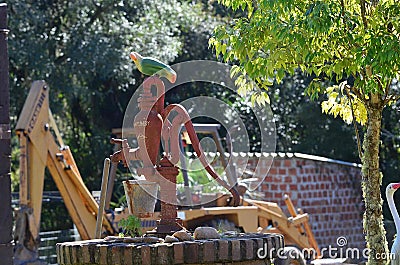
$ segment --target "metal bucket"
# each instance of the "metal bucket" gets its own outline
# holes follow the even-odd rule
[[[154,213],[155,203],[156,205],[158,188],[159,187],[158,183],[152,182],[145,180],[129,180],[127,181],[123,181],[123,184],[127,201],[129,213],[136,216],[141,218],[152,217]]]

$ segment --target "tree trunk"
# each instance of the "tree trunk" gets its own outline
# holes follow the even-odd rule
[[[365,202],[365,210],[363,224],[365,236],[367,242],[367,246],[370,251],[368,259],[368,265],[377,264],[384,265],[387,261],[387,257],[388,249],[383,224],[382,207],[383,201],[382,201],[380,189],[382,181],[382,175],[379,168],[379,151],[380,135],[382,115],[382,107],[376,107],[380,104],[374,104],[374,106],[367,106],[368,118],[367,131],[364,138],[363,147],[364,153],[362,161],[363,164],[362,169],[362,189]]]

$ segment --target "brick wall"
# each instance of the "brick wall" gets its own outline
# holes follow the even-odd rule
[[[363,205],[361,191],[361,178],[359,165],[320,157],[301,154],[275,154],[273,161],[270,156],[253,157],[236,160],[239,165],[245,163],[256,172],[256,176],[267,176],[256,190],[262,195],[264,200],[278,203],[284,210],[288,214],[283,197],[285,193],[289,194],[296,208],[300,208],[310,215],[310,223],[320,248],[331,246],[337,247],[336,242],[337,238],[343,236],[347,238],[347,247],[356,247],[361,249],[365,247],[362,223]],[[260,162],[256,168],[257,160]],[[266,173],[270,165],[270,171]]]

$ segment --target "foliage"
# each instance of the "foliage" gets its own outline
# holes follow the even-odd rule
[[[209,176],[207,172],[203,167],[200,163],[193,163],[188,165],[188,177],[189,185],[193,190],[194,192],[209,193],[225,192],[226,190],[219,184],[210,176]],[[177,184],[181,186],[177,188],[181,188],[184,183],[183,174],[181,170],[177,177]],[[222,167],[214,167],[214,168],[219,176],[222,176],[224,171]],[[183,192],[182,188],[179,191],[179,192]]]
[[[363,165],[363,193],[367,210],[364,215],[364,225],[368,246],[372,251],[368,263],[384,264],[386,260],[382,259],[387,249],[382,220],[381,197],[379,191],[382,176],[379,171],[379,140],[383,108],[395,102],[400,98],[397,87],[391,85],[399,76],[400,58],[396,55],[400,47],[399,37],[400,23],[398,16],[400,9],[400,3],[393,0],[371,1],[317,1],[284,0],[272,1],[219,0],[226,6],[247,11],[247,15],[234,21],[228,27],[220,26],[216,28],[214,37],[210,39],[210,45],[214,47],[217,56],[222,56],[223,60],[238,62],[238,66],[232,69],[231,75],[236,77],[236,83],[243,94],[251,92],[256,103],[269,102],[269,98],[256,87],[268,89],[274,82],[280,83],[286,74],[294,74],[297,68],[314,78],[305,91],[313,100],[321,94],[325,94],[327,98],[322,104],[323,111],[340,117],[348,123],[354,122],[356,128],[356,122],[366,126],[362,150],[359,142],[359,152]],[[338,84],[327,88],[321,84],[321,80],[333,81]]]
[[[141,228],[141,219],[133,215],[129,215],[128,217],[119,221],[118,225],[123,228],[124,234],[133,237],[142,235]]]
[[[328,100],[322,102],[321,106],[324,113],[330,114],[337,118],[338,114],[347,124],[351,124],[353,120],[353,112],[356,119],[356,121],[362,125],[365,125],[367,118],[367,111],[361,100],[353,94],[345,94],[344,90],[346,85],[344,81],[338,86],[333,86],[326,89]]]
[[[62,200],[44,200],[42,207],[41,218],[41,222],[40,227],[41,231],[45,231],[64,230],[70,229],[73,227],[73,223],[64,204]]]
[[[298,152],[323,156],[350,161],[356,161],[357,158],[351,133],[352,131],[351,127],[342,124],[337,119],[329,118],[321,114],[320,106],[315,102],[311,102],[308,98],[303,97],[304,91],[311,79],[299,72],[293,76],[285,76],[281,84],[274,84],[273,90],[271,90],[271,102],[270,106],[273,113],[276,126],[276,150],[279,152]],[[168,103],[179,103],[186,99],[202,96],[217,96],[221,101],[222,107],[229,106],[229,109],[234,109],[244,124],[250,137],[249,152],[260,152],[261,142],[261,135],[259,126],[254,122],[255,117],[250,103],[251,99],[240,99],[236,93],[221,86],[196,83],[193,87],[187,84],[183,87],[176,88],[172,93],[167,93],[167,99]],[[198,102],[195,107],[187,107],[190,115],[193,109],[196,113],[212,113],[209,108],[215,108],[206,102]],[[205,123],[214,123],[217,121],[203,117],[197,117],[192,122]],[[235,122],[229,115],[224,115],[227,125],[226,130],[229,130]],[[349,144],[338,145],[329,137],[335,136],[338,140]],[[222,129],[219,132],[222,142],[226,136],[226,131]]]
[[[216,19],[208,19],[201,6],[190,1],[155,0],[147,1],[111,1],[107,0],[95,1],[13,1],[9,2],[10,12],[10,35],[9,42],[11,89],[11,95],[19,95],[11,98],[11,113],[14,124],[21,110],[32,81],[38,79],[45,79],[50,88],[50,105],[65,142],[71,149],[85,182],[91,190],[100,187],[101,161],[112,152],[112,147],[109,143],[111,129],[120,127],[126,106],[131,96],[144,78],[134,68],[129,56],[129,51],[136,51],[147,56],[152,56],[167,62],[204,50],[204,45],[216,22]],[[197,39],[197,32],[204,42],[195,43],[191,39]]]
[[[304,97],[304,91],[312,81],[312,77],[308,77],[304,74],[297,70],[293,76],[286,75],[280,84],[275,83],[270,91],[270,95],[271,101],[270,105],[275,119],[277,134],[277,152],[297,152],[311,154],[333,158],[346,161],[357,161],[357,154],[354,149],[355,145],[353,137],[354,136],[352,128],[342,123],[339,119],[332,117],[328,117],[322,114],[320,105],[315,101],[311,101],[308,97]],[[338,142],[344,143],[338,146]]]
[[[221,55],[225,61],[233,61],[238,60],[239,65],[232,70],[232,75],[237,76],[237,84],[245,91],[255,91],[254,86],[243,76],[248,75],[260,87],[267,89],[275,79],[279,84],[287,72],[293,75],[297,68],[316,77],[312,85],[307,89],[307,93],[314,97],[318,94],[325,92],[325,88],[319,85],[318,80],[324,78],[334,79],[338,81],[342,80],[341,89],[351,87],[351,97],[377,92],[384,93],[386,88],[397,75],[400,59],[393,54],[400,46],[396,35],[399,23],[396,19],[399,4],[394,1],[382,1],[377,5],[369,7],[368,18],[368,25],[365,29],[358,1],[260,1],[256,2],[237,0],[235,1],[220,1],[234,9],[247,9],[247,17],[243,17],[234,21],[230,27],[220,26],[216,28],[215,35],[209,42],[215,49],[217,55]],[[332,112],[345,116],[349,119],[347,109],[340,110],[336,109]],[[347,84],[345,79],[350,77],[354,78],[352,84]],[[392,95],[387,95],[387,102],[397,99]],[[359,119],[364,119],[365,111],[360,110]],[[349,100],[344,103],[348,106]],[[345,98],[347,94],[342,93]]]
[[[135,51],[147,56],[152,56],[167,62],[195,59],[212,58],[212,53],[206,50],[208,39],[219,18],[207,16],[201,5],[190,1],[155,0],[143,1],[111,1],[107,0],[93,1],[82,0],[76,1],[31,1],[9,1],[9,38],[11,105],[12,122],[14,127],[33,80],[44,79],[50,86],[50,107],[54,115],[64,141],[70,147],[83,179],[89,190],[98,190],[100,186],[103,159],[112,153],[112,146],[109,142],[112,128],[121,128],[124,113],[129,100],[144,77],[134,68],[128,52]],[[72,226],[72,222],[64,206],[57,210],[57,216],[64,217],[53,221],[45,207],[41,223],[48,229],[58,229]],[[19,170],[18,159],[19,155],[17,137],[13,136],[12,166],[13,192],[18,190]],[[123,188],[118,177],[112,200],[118,202],[117,207],[123,200]],[[56,190],[55,185],[47,173],[44,190]]]
[[[11,154],[11,190],[14,191],[14,192],[18,190],[19,186],[19,176],[20,172],[19,167],[19,163],[18,163],[20,156],[20,149],[18,148],[13,148]],[[14,146],[18,146],[17,137],[12,137],[11,141],[12,141],[11,145]]]

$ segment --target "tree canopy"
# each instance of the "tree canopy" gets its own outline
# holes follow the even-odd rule
[[[9,38],[11,87],[12,98],[11,103],[14,122],[21,110],[32,81],[43,78],[50,86],[50,105],[62,134],[73,153],[80,154],[76,159],[88,185],[99,187],[99,176],[101,176],[101,161],[113,151],[109,141],[112,128],[121,127],[125,108],[131,96],[144,78],[135,69],[129,57],[129,52],[136,51],[145,55],[155,57],[166,62],[172,62],[195,51],[199,53],[205,50],[208,38],[217,20],[205,15],[202,5],[186,1],[159,0],[143,1],[50,1],[41,1],[11,1],[10,6],[10,26],[11,30]],[[197,38],[199,43],[192,42],[188,43],[191,38]]]
[[[369,264],[382,264],[386,262],[383,258],[388,251],[382,221],[382,210],[380,188],[382,175],[379,166],[379,155],[380,137],[383,107],[396,102],[400,98],[398,87],[391,84],[399,77],[400,56],[397,56],[400,48],[400,21],[398,17],[400,10],[400,3],[394,0],[368,1],[343,0],[339,1],[326,0],[322,1],[283,0],[271,1],[219,0],[226,6],[247,11],[247,15],[233,21],[228,27],[224,26],[217,27],[214,37],[210,39],[210,44],[215,48],[216,54],[222,56],[225,61],[237,62],[238,66],[233,69],[231,74],[237,78],[236,83],[244,94],[249,91],[253,93],[253,101],[262,104],[270,100],[262,91],[256,89],[256,86],[268,89],[275,80],[279,84],[286,73],[293,74],[298,69],[314,78],[306,90],[307,94],[314,98],[321,94],[328,96],[322,104],[323,111],[338,116],[348,123],[357,122],[366,128],[362,149],[359,142],[359,153],[362,160],[363,190],[366,209],[364,216],[364,225],[367,243],[371,251],[369,258]],[[325,80],[332,81],[338,84],[325,86],[320,83]]]
[[[216,29],[214,38],[210,38],[210,44],[214,46],[217,55],[222,54],[224,61],[231,61],[238,60],[241,64],[231,73],[239,76],[238,84],[244,89],[252,89],[253,85],[240,77],[245,74],[254,80],[259,87],[268,88],[274,79],[279,83],[287,73],[294,74],[295,70],[299,68],[304,72],[315,76],[315,81],[326,78],[344,82],[342,87],[350,81],[349,85],[358,96],[362,93],[385,93],[389,87],[393,79],[397,77],[400,59],[395,53],[400,49],[398,38],[399,23],[397,17],[399,7],[397,1],[382,1],[372,6],[365,3],[363,9],[358,1],[257,1],[255,5],[252,1],[233,0],[219,1],[235,9],[241,8],[247,10],[247,16],[236,20],[230,27],[220,26]],[[318,93],[331,91],[315,82],[309,87],[307,92],[314,97]],[[398,93],[387,95],[385,103],[398,98]],[[349,119],[347,111],[344,109],[338,112],[346,121]],[[365,121],[365,112],[358,114],[360,121]]]

